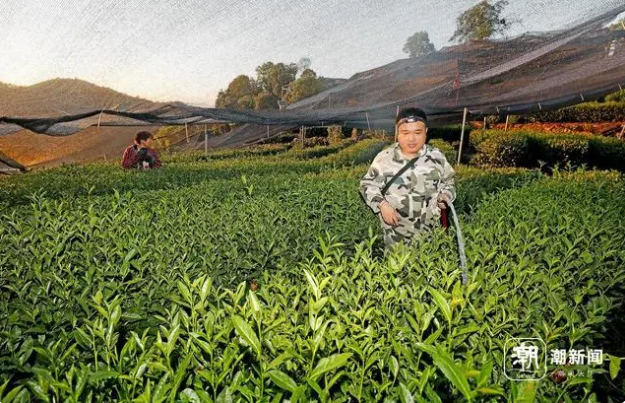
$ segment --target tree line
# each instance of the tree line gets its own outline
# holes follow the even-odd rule
[[[321,91],[323,87],[323,78],[317,76],[316,72],[310,68],[312,62],[307,58],[303,58],[297,63],[280,63],[266,62],[256,67],[256,77],[251,77],[247,75],[239,75],[231,82],[225,90],[219,91],[216,102],[216,107],[221,108],[265,110],[279,109],[280,102],[286,105],[311,96]]]

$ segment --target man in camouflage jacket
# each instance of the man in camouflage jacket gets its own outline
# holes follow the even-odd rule
[[[387,248],[398,242],[408,243],[417,236],[432,229],[439,221],[441,209],[446,207],[444,203],[455,200],[454,170],[441,151],[425,143],[427,130],[427,117],[420,108],[406,108],[399,113],[396,120],[396,143],[382,151],[376,156],[370,168],[360,182],[360,192],[368,206],[379,216],[384,235],[384,241]],[[413,165],[391,183],[385,195],[381,192],[386,185],[411,159],[417,159]]]

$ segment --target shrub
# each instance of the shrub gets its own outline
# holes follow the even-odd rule
[[[603,169],[616,169],[622,172],[625,172],[625,141],[615,138],[597,136],[593,136],[589,141],[589,148],[588,152],[589,158],[589,163],[591,166]]]
[[[529,147],[527,137],[514,132],[492,131],[488,131],[485,133],[475,133],[472,137],[472,147],[475,151],[471,162],[477,165],[487,165],[497,167],[506,167],[523,166],[527,165]]]
[[[537,160],[542,161],[551,166],[578,166],[588,163],[588,158],[589,144],[588,139],[580,135],[575,135],[543,134],[533,133],[527,135],[529,146],[529,154],[531,158],[530,164],[535,164]]]
[[[617,102],[625,104],[625,90],[620,90],[620,91],[610,94],[605,97],[605,101],[608,102]]]
[[[428,143],[432,146],[440,150],[445,156],[448,162],[452,165],[456,163],[457,159],[457,151],[453,145],[443,140],[437,139],[431,139]]]
[[[473,133],[469,150],[472,154],[471,162],[477,165],[537,167],[541,161],[549,166],[572,167],[577,167],[585,164],[590,167],[609,169],[625,170],[625,142],[619,139],[585,134],[559,134],[525,131],[508,131],[488,130],[483,135],[481,131]]]
[[[532,122],[618,122],[625,121],[625,105],[622,101],[616,102],[610,102],[600,103],[594,102],[586,103],[576,106],[563,108],[551,111],[538,112],[527,116],[524,120]]]

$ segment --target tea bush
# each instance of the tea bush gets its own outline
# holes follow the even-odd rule
[[[0,402],[96,402],[113,401],[250,402],[447,401],[605,401],[606,392],[595,386],[608,370],[614,375],[620,363],[605,325],[619,314],[625,276],[624,186],[620,174],[595,172],[556,174],[550,179],[536,171],[514,168],[484,170],[458,166],[458,210],[462,212],[470,281],[466,288],[461,285],[454,238],[440,229],[416,245],[383,254],[378,221],[361,201],[356,188],[372,157],[389,143],[368,139],[318,158],[288,155],[244,156],[173,163],[159,171],[127,172],[110,165],[63,168],[0,181],[2,210],[0,232]],[[550,348],[606,348],[605,366],[578,366],[566,382],[513,383],[504,378],[502,368],[504,343],[508,337],[542,337]]]
[[[500,167],[505,167],[526,166],[529,158],[529,146],[527,136],[513,132],[493,131],[487,131],[483,133],[472,133],[471,140],[471,145],[474,152],[471,163],[477,165],[486,165]]]
[[[604,103],[592,102],[586,103],[576,106],[558,109],[558,110],[539,112],[530,115],[524,119],[528,121],[547,122],[618,122],[625,121],[625,103],[619,100],[612,100]]]
[[[569,166],[578,167],[582,165],[604,169],[613,169],[624,170],[625,142],[619,139],[585,134],[559,134],[525,131],[507,131],[489,130],[485,132],[472,133],[470,151],[472,155],[471,162],[477,165],[504,166],[516,166],[535,167],[542,163],[552,166],[564,167]]]
[[[437,139],[432,139],[427,143],[443,152],[447,160],[451,164],[455,164],[457,160],[457,152],[453,145],[445,141]]]

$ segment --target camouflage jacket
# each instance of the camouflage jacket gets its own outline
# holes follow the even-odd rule
[[[405,158],[400,151],[399,146],[396,142],[394,145],[383,150],[375,158],[372,164],[360,183],[360,192],[367,204],[375,213],[379,213],[379,205],[384,199],[404,217],[409,219],[422,216],[426,213],[428,217],[440,216],[440,210],[437,205],[437,200],[440,193],[445,192],[451,201],[455,200],[456,192],[454,181],[455,172],[443,153],[439,150],[429,145],[424,145],[417,155],[419,158],[413,166],[407,170],[390,185],[385,196],[381,193],[386,183],[410,160]]]

